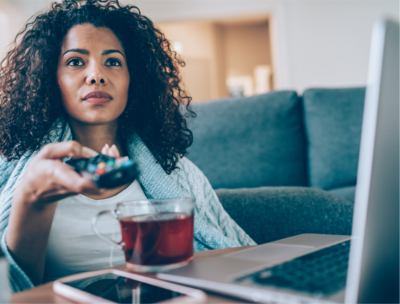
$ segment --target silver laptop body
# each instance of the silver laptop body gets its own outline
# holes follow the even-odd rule
[[[399,27],[398,23],[387,20],[379,20],[374,26],[372,38],[368,80],[364,111],[353,223],[353,229],[350,248],[350,236],[304,234],[194,263],[182,268],[158,274],[159,278],[200,288],[256,302],[307,303],[311,302],[382,303],[399,303],[399,297]],[[259,284],[252,279],[256,274],[258,278],[268,278],[272,267],[283,267],[285,262],[290,262],[336,248],[344,248],[348,246],[350,259],[346,259],[347,280],[340,289],[332,293],[325,293],[319,290],[305,292],[288,288]]]

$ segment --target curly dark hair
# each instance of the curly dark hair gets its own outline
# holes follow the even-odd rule
[[[127,106],[119,119],[119,134],[125,142],[135,132],[141,137],[168,175],[176,168],[179,158],[187,153],[187,148],[193,143],[193,136],[187,125],[187,119],[196,116],[189,106],[191,98],[182,87],[179,67],[183,67],[185,63],[172,48],[165,36],[148,18],[142,15],[138,7],[129,5],[123,6],[116,0],[63,0],[62,4],[53,2],[46,13],[38,15],[21,30],[15,39],[12,50],[7,53],[0,65],[0,153],[9,160],[18,159],[26,152],[39,149],[43,139],[56,119],[62,116],[66,117],[66,112],[62,104],[61,95],[56,76],[58,62],[64,37],[74,25],[89,23],[96,27],[107,27],[118,37],[125,51],[130,77]]]

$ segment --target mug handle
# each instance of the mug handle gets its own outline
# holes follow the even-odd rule
[[[106,236],[100,232],[96,225],[98,220],[101,216],[108,215],[109,215],[115,219],[117,219],[117,217],[114,210],[106,210],[98,213],[92,220],[92,229],[97,236],[108,243],[113,245],[117,247],[118,249],[123,250],[124,245],[122,241],[121,242],[117,242]]]

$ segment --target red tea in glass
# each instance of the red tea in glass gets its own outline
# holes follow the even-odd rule
[[[160,199],[136,201],[119,203],[114,211],[108,210],[100,212],[92,221],[92,228],[97,235],[104,240],[115,245],[125,253],[126,265],[130,270],[141,272],[150,272],[163,271],[183,266],[189,263],[193,258],[194,213],[194,199]],[[101,233],[97,228],[96,224],[99,218],[104,215],[111,215],[120,222],[122,241],[118,243]]]
[[[160,213],[156,214],[141,215],[126,217],[119,220],[121,228],[123,246],[127,263],[142,265],[160,265],[185,262],[191,260],[193,255],[193,229],[194,221],[193,216],[180,213]]]

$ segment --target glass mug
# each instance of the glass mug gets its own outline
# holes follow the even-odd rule
[[[95,216],[92,221],[92,230],[103,240],[116,246],[120,249],[124,251],[127,268],[137,272],[155,272],[168,270],[180,267],[188,264],[193,258],[194,209],[195,201],[190,198],[185,199],[154,199],[135,201],[131,201],[118,203],[115,210],[108,210],[102,211]],[[118,243],[100,232],[96,225],[99,218],[105,215],[111,216],[120,222],[122,240]]]

